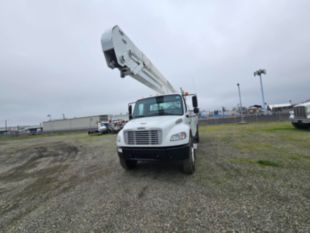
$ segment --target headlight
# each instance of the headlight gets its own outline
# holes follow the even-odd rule
[[[182,132],[175,134],[171,136],[170,141],[177,141],[186,139],[186,133],[185,132]]]

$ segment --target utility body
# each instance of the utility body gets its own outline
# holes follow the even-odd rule
[[[198,115],[199,111],[198,106],[197,96],[193,94],[187,94],[181,90],[179,94],[169,82],[157,69],[152,63],[132,42],[117,25],[103,34],[101,40],[102,48],[108,67],[113,69],[116,68],[120,70],[121,77],[130,76],[158,93],[156,96],[140,99],[128,105],[129,121],[117,135],[117,150],[122,167],[126,169],[131,169],[135,168],[139,160],[172,160],[180,162],[182,168],[185,173],[192,174],[195,170],[196,150],[199,140]]]

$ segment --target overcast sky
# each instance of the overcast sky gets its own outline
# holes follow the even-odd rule
[[[52,118],[73,117],[100,114],[116,114],[127,112],[127,103],[155,93],[130,77],[121,80],[118,70],[112,70],[107,67],[101,50],[100,39],[102,33],[117,23],[121,28],[175,87],[198,93],[200,108],[204,110],[212,110],[223,107],[232,108],[238,104],[238,95],[236,83],[240,83],[244,105],[261,104],[259,78],[253,76],[253,72],[260,68],[267,69],[267,75],[263,77],[266,100],[268,104],[303,101],[310,98],[310,13],[310,1],[306,0],[269,0],[245,1],[240,0],[200,1],[163,0],[159,1],[49,0],[35,0],[0,0],[0,127],[4,126],[4,121],[8,120],[9,125],[37,124],[48,119],[46,115],[51,114]]]

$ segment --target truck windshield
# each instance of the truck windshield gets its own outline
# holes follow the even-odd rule
[[[135,105],[133,114],[133,118],[146,117],[154,116],[171,115],[183,115],[183,110],[182,97],[179,95],[168,95],[166,96],[161,96],[148,98],[140,100],[137,101]]]

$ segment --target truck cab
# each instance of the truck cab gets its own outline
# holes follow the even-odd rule
[[[183,172],[191,174],[195,169],[195,150],[199,141],[198,124],[198,114],[197,97],[194,95],[188,96],[180,94],[170,94],[168,95],[161,95],[138,100],[134,103],[129,105],[129,116],[130,120],[118,134],[117,139],[117,150],[122,167],[126,169],[134,169],[139,161],[146,160],[159,160],[163,161],[167,160],[180,161]],[[186,98],[192,97],[192,108],[186,104]]]
[[[103,134],[108,133],[108,122],[102,121],[100,122],[98,122],[97,126],[98,124],[98,132],[99,134]]]
[[[293,111],[290,112],[290,114],[289,118],[293,126],[298,129],[306,129],[310,128],[310,101],[303,103],[294,106]]]

